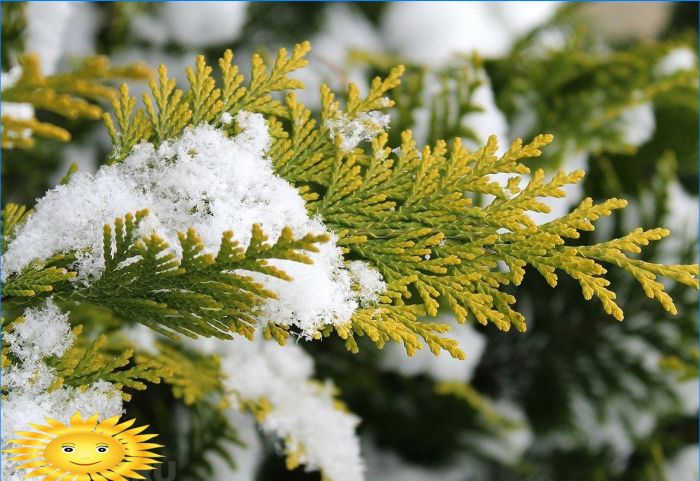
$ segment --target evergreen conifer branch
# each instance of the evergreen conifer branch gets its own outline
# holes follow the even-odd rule
[[[120,78],[144,79],[150,76],[150,70],[142,64],[137,63],[121,67],[112,67],[106,57],[101,56],[89,57],[72,71],[68,73],[45,76],[41,72],[38,56],[31,54],[26,54],[19,57],[19,65],[22,70],[21,75],[14,85],[10,85],[2,89],[2,101],[27,104],[35,109],[49,111],[71,119],[99,119],[103,112],[101,107],[94,102],[103,99],[113,99],[117,92],[111,87],[104,84],[105,81]],[[2,148],[33,148],[37,136],[55,139],[64,142],[70,141],[70,133],[64,128],[32,118],[15,118],[8,114],[2,114]]]
[[[70,349],[62,356],[55,360],[49,359],[49,365],[53,367],[62,384],[77,387],[85,386],[98,381],[105,381],[116,385],[121,389],[146,390],[146,382],[158,384],[165,375],[160,364],[154,361],[134,363],[133,357],[134,351],[128,348],[116,350],[110,348],[108,338],[105,334],[100,335],[93,341],[88,341],[83,337],[78,336],[81,330],[78,326],[73,331],[76,336],[76,341]],[[131,394],[122,392],[122,398],[126,401],[131,399]]]
[[[357,348],[353,335],[368,335],[379,347],[389,340],[403,342],[409,354],[419,347],[418,338],[427,342],[433,352],[445,349],[458,358],[463,355],[456,346],[437,340],[446,329],[416,320],[423,314],[434,316],[441,305],[448,305],[461,323],[471,319],[506,330],[512,325],[525,331],[525,318],[512,308],[516,299],[503,286],[522,283],[526,265],[533,267],[554,287],[559,270],[579,281],[585,298],[597,297],[610,315],[623,319],[601,262],[616,265],[631,273],[642,285],[647,295],[657,299],[670,313],[676,310],[655,276],[662,275],[697,288],[696,266],[661,266],[626,258],[629,243],[639,246],[661,237],[662,230],[636,231],[619,240],[587,247],[566,245],[567,238],[577,238],[579,230],[591,230],[596,219],[626,205],[616,198],[595,206],[587,200],[569,216],[538,226],[526,212],[550,212],[543,198],[564,196],[563,186],[581,181],[584,172],[558,173],[549,181],[542,170],[532,172],[522,161],[540,156],[540,149],[552,141],[552,135],[538,135],[527,145],[517,139],[503,155],[497,155],[497,139],[492,136],[482,148],[470,153],[457,138],[418,150],[409,130],[401,134],[401,147],[391,150],[387,134],[370,121],[376,110],[393,106],[386,93],[398,85],[403,68],[393,69],[385,79],[375,78],[364,98],[354,85],[349,87],[344,108],[327,87],[321,89],[322,108],[318,120],[289,93],[284,106],[268,95],[273,92],[302,86],[288,77],[289,72],[304,65],[307,43],[296,46],[291,57],[282,50],[269,72],[260,57],[254,57],[251,79],[246,87],[228,51],[220,61],[223,82],[217,88],[210,69],[200,57],[194,70],[187,71],[191,89],[181,93],[161,68],[160,83],[151,85],[153,100],[145,100],[146,109],[134,111],[135,103],[125,91],[114,107],[121,132],[107,118],[107,127],[116,143],[113,161],[125,157],[132,146],[141,141],[160,142],[199,122],[212,122],[228,129],[223,114],[232,116],[243,108],[267,114],[273,143],[268,153],[278,174],[298,187],[312,214],[318,214],[337,235],[347,260],[365,260],[378,269],[391,288],[376,308],[358,310],[349,326],[336,329],[352,351]],[[338,122],[353,123],[353,129],[366,129],[375,137],[369,150],[346,144]],[[141,241],[143,255],[167,249],[154,236]],[[226,325],[205,323],[195,329],[213,336],[227,330]],[[164,303],[149,304],[141,317],[165,316]],[[195,325],[208,316],[192,306],[195,298],[179,299],[196,313]],[[248,333],[249,317],[232,322],[237,332]],[[148,119],[151,126],[128,130],[132,119]],[[265,336],[283,340],[286,333],[268,327]],[[490,179],[494,174],[512,174],[504,186]],[[159,261],[165,269],[179,270],[166,256]],[[488,194],[495,199],[482,207],[479,199]],[[532,177],[521,187],[523,174]],[[176,324],[175,330],[188,330]],[[508,269],[498,268],[501,261]]]
[[[327,241],[327,235],[308,235],[295,240],[290,229],[285,228],[274,245],[266,243],[267,238],[258,226],[254,226],[249,246],[245,249],[234,239],[232,231],[224,233],[219,251],[216,255],[204,253],[204,244],[193,229],[178,235],[183,259],[178,259],[164,240],[155,233],[138,239],[135,232],[140,222],[149,212],[144,211],[115,220],[114,229],[106,224],[104,231],[104,255],[105,269],[101,277],[87,287],[80,287],[60,294],[64,300],[107,308],[123,320],[141,323],[170,338],[177,339],[177,334],[193,337],[199,335],[230,339],[233,332],[252,337],[257,321],[258,308],[263,299],[274,298],[275,294],[244,272],[253,272],[288,280],[287,273],[266,263],[268,259],[283,259],[307,263],[311,260],[303,252],[316,250],[315,244]]]
[[[75,273],[64,266],[67,256],[59,254],[45,261],[37,260],[17,274],[8,277],[2,287],[2,299],[13,297],[33,297],[42,293],[53,292],[55,286],[75,277]],[[14,236],[14,231],[25,222],[32,212],[24,206],[8,202],[2,209],[2,245],[5,246]]]
[[[33,297],[43,293],[54,292],[56,284],[61,284],[74,278],[76,273],[65,268],[50,264],[55,261],[60,260],[65,256],[59,255],[46,262],[37,260],[19,273],[10,277],[3,283],[2,292],[3,299],[13,297]]]
[[[205,355],[197,353],[182,347],[159,341],[156,346],[157,352],[153,354],[140,352],[136,356],[137,365],[155,365],[159,367],[163,381],[171,386],[174,397],[180,399],[187,405],[192,405],[206,400],[214,394],[220,394],[224,391],[222,381],[225,376],[221,369],[220,363],[217,357],[213,355]]]
[[[15,229],[24,223],[32,211],[25,206],[12,203],[7,203],[3,208],[1,213],[2,227],[2,236],[3,244],[7,243],[8,241],[12,239]]]
[[[304,57],[311,47],[307,41],[295,46],[290,56],[281,48],[272,67],[268,68],[261,56],[255,54],[252,58],[251,77],[247,85],[243,85],[244,79],[237,66],[232,65],[233,53],[228,49],[219,61],[221,77],[220,87],[216,87],[217,83],[212,75],[212,68],[207,66],[203,56],[197,56],[195,69],[187,68],[187,76],[190,86],[186,93],[175,87],[175,79],[168,79],[166,67],[160,65],[158,81],[152,80],[148,83],[152,94],[143,93],[144,109],[135,110],[136,99],[128,95],[128,89],[123,85],[120,96],[113,101],[115,120],[108,113],[103,116],[106,127],[115,147],[109,159],[113,163],[123,160],[128,154],[133,146],[142,141],[152,142],[157,145],[180,134],[185,127],[198,125],[204,122],[227,126],[235,114],[242,110],[273,115],[286,115],[286,108],[271,95],[276,92],[304,87],[300,81],[289,77],[290,73],[306,65],[308,61]]]
[[[640,44],[628,49],[610,52],[604,49],[591,29],[567,27],[574,33],[568,36],[561,48],[543,49],[539,43],[546,30],[553,27],[546,25],[522,39],[510,54],[489,64],[489,73],[499,92],[498,104],[510,119],[523,108],[529,109],[533,120],[530,130],[523,134],[532,135],[542,130],[554,132],[559,142],[545,155],[557,165],[572,149],[590,149],[595,152],[634,153],[637,149],[625,139],[619,127],[623,111],[650,101],[666,102],[669,96],[691,94],[691,98],[697,98],[698,80],[698,69],[680,70],[668,75],[661,75],[658,70],[659,62],[673,50],[687,43],[676,40]],[[697,112],[696,102],[690,101],[685,105],[694,105]]]

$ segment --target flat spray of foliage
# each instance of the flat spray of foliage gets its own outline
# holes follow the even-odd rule
[[[304,87],[288,74],[305,66],[309,43],[301,43],[289,55],[282,49],[271,67],[254,54],[250,79],[246,82],[228,50],[219,61],[219,81],[201,56],[187,73],[190,85],[186,91],[179,90],[162,65],[143,100],[146,107],[140,110],[124,85],[114,104],[114,117],[104,114],[106,126],[115,146],[108,162],[121,162],[139,142],[161,143],[180,135],[184,130],[206,122],[235,135],[238,126],[226,121],[242,111],[265,114],[273,141],[268,154],[277,173],[299,189],[311,214],[318,214],[337,236],[346,260],[363,260],[379,270],[388,286],[376,305],[359,308],[348,325],[328,327],[320,334],[330,335],[334,329],[352,352],[358,351],[356,336],[368,336],[379,348],[389,341],[402,342],[410,355],[426,343],[432,352],[448,351],[454,358],[465,356],[454,341],[445,336],[448,326],[424,321],[422,316],[435,316],[442,305],[450,308],[460,322],[492,323],[500,330],[526,330],[525,317],[513,308],[516,300],[506,286],[521,284],[528,266],[534,268],[554,288],[562,273],[577,280],[586,299],[598,298],[606,312],[620,321],[624,317],[606,275],[608,267],[624,269],[639,282],[645,294],[673,314],[677,311],[659,278],[665,277],[698,289],[697,265],[661,265],[634,259],[644,245],[670,235],[666,228],[638,229],[621,238],[583,247],[574,243],[582,231],[594,230],[593,221],[627,205],[625,200],[613,198],[597,204],[588,197],[568,215],[537,226],[526,213],[549,211],[545,198],[565,196],[562,186],[582,181],[583,171],[559,172],[547,181],[542,170],[531,172],[526,163],[552,140],[552,135],[539,135],[527,144],[518,139],[501,155],[495,136],[479,149],[470,153],[457,138],[417,148],[410,131],[401,132],[401,145],[387,145],[388,134],[370,122],[373,114],[394,104],[386,95],[399,84],[403,68],[395,67],[385,79],[375,78],[365,96],[351,83],[342,104],[325,85],[321,90],[322,105],[319,120],[289,92],[282,102],[277,94]],[[138,321],[161,333],[229,337],[232,331],[251,336],[255,327],[251,311],[263,298],[275,296],[245,276],[232,273],[234,269],[247,269],[284,278],[285,273],[265,265],[265,259],[274,258],[308,261],[302,252],[327,239],[306,236],[296,241],[288,231],[273,245],[266,245],[264,233],[255,230],[249,248],[240,248],[230,233],[225,235],[217,256],[201,254],[202,246],[195,231],[181,233],[182,261],[164,254],[168,246],[156,236],[136,238],[134,227],[142,213],[105,227],[106,267],[103,277],[88,289],[70,284],[69,253],[59,259],[51,259],[8,278],[2,295],[28,298],[52,291],[57,299],[76,305],[87,303],[109,311],[115,316]],[[369,148],[348,146],[336,128],[340,121],[376,129]],[[23,220],[23,209],[9,204],[3,211],[5,241],[12,237],[12,227]],[[289,334],[288,329],[270,324],[264,332],[282,343]],[[505,186],[490,179],[492,174],[511,174]],[[122,262],[136,255],[137,263]]]
[[[121,67],[111,67],[108,57],[96,56],[87,58],[71,72],[46,76],[42,74],[38,57],[33,54],[20,55],[18,62],[22,74],[8,86],[4,86],[1,94],[3,102],[29,104],[35,109],[48,111],[72,119],[99,119],[103,112],[102,108],[94,102],[103,99],[112,100],[116,95],[116,90],[103,82],[119,78],[130,78],[139,79],[148,78],[151,72],[144,64],[137,63]],[[2,115],[2,149],[20,148],[27,149],[35,145],[35,135],[67,142],[72,138],[67,130],[59,126],[33,118],[16,118],[11,115]]]

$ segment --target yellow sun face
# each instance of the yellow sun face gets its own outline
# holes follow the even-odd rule
[[[10,441],[20,447],[4,450],[15,455],[12,460],[22,464],[18,468],[29,470],[27,477],[43,476],[42,480],[51,481],[59,480],[64,481],[124,481],[128,478],[144,479],[136,471],[154,469],[151,465],[161,462],[156,459],[161,456],[147,450],[163,446],[144,442],[156,436],[155,434],[140,434],[147,426],[128,429],[133,425],[134,419],[118,424],[118,417],[109,418],[99,423],[97,414],[83,421],[80,413],[76,413],[67,425],[51,419],[46,419],[48,425],[30,425],[39,431],[21,432],[16,433],[24,438]]]
[[[89,473],[111,468],[115,466],[124,458],[125,448],[110,436],[99,433],[70,433],[58,437],[49,443],[44,450],[44,457],[52,465],[64,470],[79,473]]]

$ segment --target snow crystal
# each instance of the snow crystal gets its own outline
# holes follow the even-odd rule
[[[262,340],[259,335],[253,342],[239,338],[229,341],[202,339],[193,342],[198,346],[207,346],[220,354],[223,370],[227,373],[226,386],[243,400],[253,400],[266,399],[273,407],[260,423],[264,431],[285,440],[287,451],[299,455],[299,461],[309,470],[321,470],[325,477],[334,481],[359,481],[364,479],[359,443],[354,431],[359,421],[355,415],[336,409],[333,397],[334,386],[329,382],[321,384],[310,380],[313,373],[313,360],[298,346],[293,344],[285,346]]]
[[[629,145],[638,147],[650,140],[656,128],[654,112],[651,102],[647,101],[633,107],[628,108],[623,111],[620,116],[620,125],[623,141]]]
[[[430,321],[448,324],[452,327],[449,336],[457,341],[459,346],[466,354],[466,360],[453,359],[448,353],[444,352],[437,356],[425,348],[419,351],[413,356],[407,357],[404,349],[400,344],[392,343],[386,346],[383,351],[386,355],[382,357],[381,363],[382,369],[398,372],[405,376],[413,376],[424,374],[438,381],[467,381],[472,378],[473,373],[486,346],[486,337],[480,333],[470,324],[459,325],[451,313],[443,313]]]
[[[379,294],[386,291],[386,285],[380,273],[366,262],[360,261],[351,261],[348,265],[351,274],[360,290],[359,293],[359,300],[362,306],[366,306],[378,302],[379,298]]]
[[[148,207],[150,214],[142,224],[142,233],[156,232],[168,241],[176,255],[180,254],[176,234],[193,226],[203,239],[207,252],[217,252],[223,231],[233,230],[236,239],[244,245],[249,244],[252,224],[258,223],[273,243],[286,225],[291,227],[297,237],[308,233],[329,234],[320,219],[309,217],[303,200],[295,188],[273,172],[270,161],[264,155],[270,141],[263,115],[240,112],[235,119],[244,131],[234,138],[227,138],[223,131],[205,125],[186,131],[180,138],[169,141],[157,148],[150,144],[139,144],[122,163],[101,167],[96,174],[81,172],[75,174],[67,185],[56,187],[38,201],[34,213],[18,231],[3,257],[3,276],[18,272],[36,258],[44,259],[58,252],[81,250],[74,265],[78,275],[76,281],[87,284],[101,275],[104,265],[102,254],[102,227],[116,218]],[[251,274],[279,296],[263,305],[261,318],[281,324],[298,326],[304,335],[311,335],[325,324],[346,324],[358,306],[358,295],[353,291],[351,274],[343,265],[342,253],[331,233],[332,241],[319,245],[320,252],[308,254],[315,261],[311,265],[283,260],[271,260],[270,264],[285,270],[294,280],[289,282],[255,273]]]
[[[683,47],[675,49],[670,52],[659,62],[655,68],[655,73],[659,76],[668,76],[681,71],[694,69],[697,66],[698,53],[687,47]]]
[[[26,361],[33,360],[49,356],[61,356],[68,348],[72,342],[73,337],[67,321],[68,315],[60,311],[52,300],[48,300],[41,308],[27,309],[23,314],[24,321],[16,323],[12,332],[4,334],[4,341],[10,344],[10,351],[17,356]]]
[[[228,125],[232,123],[233,122],[233,118],[231,114],[227,112],[222,113],[222,114],[220,119],[223,124]]]
[[[341,136],[341,149],[347,153],[357,147],[361,141],[369,141],[379,134],[381,130],[387,130],[391,116],[378,111],[361,112],[352,121],[343,115],[336,119],[327,120],[326,124],[330,131],[330,136],[334,140],[336,136]]]

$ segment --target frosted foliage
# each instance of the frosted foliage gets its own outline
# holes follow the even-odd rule
[[[360,261],[353,261],[349,263],[348,267],[355,282],[359,289],[359,298],[361,305],[366,306],[378,302],[379,298],[379,294],[386,291],[386,285],[380,273],[366,262]]]
[[[69,347],[74,339],[67,321],[68,315],[61,312],[52,300],[48,300],[43,307],[34,309],[26,309],[23,315],[24,320],[15,324],[12,331],[3,335],[4,341],[10,344],[10,351],[15,355],[26,361],[35,361],[48,356],[61,356]]]
[[[358,481],[364,479],[359,442],[354,431],[359,421],[356,416],[338,409],[333,398],[334,386],[329,382],[323,384],[310,380],[313,373],[313,361],[298,345],[281,346],[263,340],[259,337],[253,342],[238,338],[232,341],[203,340],[196,344],[211,346],[221,356],[223,370],[227,373],[226,386],[242,400],[251,401],[265,399],[271,404],[271,411],[261,420],[261,427],[265,432],[285,440],[286,452],[298,456],[299,461],[309,470],[320,470],[330,481]]]
[[[361,112],[352,120],[342,115],[339,118],[328,120],[327,125],[330,131],[331,138],[335,139],[338,135],[341,139],[341,149],[347,152],[352,150],[358,146],[360,142],[371,140],[383,130],[388,128],[390,118],[388,114],[384,114],[378,111]]]
[[[459,325],[452,314],[440,314],[433,322],[445,323],[451,326],[450,337],[456,340],[459,346],[466,354],[466,360],[455,359],[445,353],[436,356],[427,349],[420,350],[413,356],[407,358],[403,347],[398,344],[389,344],[384,348],[385,354],[382,358],[381,365],[383,369],[397,372],[405,376],[427,375],[438,381],[469,381],[486,346],[486,337],[469,324]]]
[[[78,271],[77,281],[88,284],[101,275],[104,265],[102,254],[102,228],[116,217],[148,207],[150,214],[142,224],[142,235],[154,231],[167,240],[178,256],[177,232],[193,227],[203,239],[207,252],[218,252],[223,231],[233,230],[236,239],[245,245],[249,243],[252,224],[258,223],[274,243],[285,226],[290,226],[296,236],[328,233],[319,219],[309,217],[303,200],[294,187],[275,174],[265,153],[270,141],[264,118],[259,114],[241,112],[236,119],[243,132],[232,139],[210,125],[188,130],[179,138],[165,143],[157,148],[150,144],[139,144],[122,163],[101,167],[96,174],[76,173],[67,185],[56,187],[39,200],[29,221],[18,229],[3,258],[3,276],[18,272],[36,258],[45,259],[56,253],[77,250],[81,251],[73,267]],[[319,245],[320,252],[309,254],[315,263],[311,265],[282,260],[270,262],[293,276],[292,282],[252,274],[278,294],[278,298],[263,305],[262,320],[274,320],[277,324],[298,326],[305,335],[311,335],[324,324],[345,324],[359,305],[350,274],[343,264],[341,250],[332,241]]]
[[[50,298],[40,308],[24,310],[24,323],[15,325],[13,331],[3,334],[3,342],[8,344],[10,350],[18,359],[2,371],[2,385],[7,392],[2,401],[1,426],[2,449],[8,448],[9,440],[16,438],[16,431],[30,430],[29,423],[42,423],[46,417],[66,423],[74,413],[80,411],[84,417],[99,414],[102,419],[123,414],[121,392],[110,383],[99,381],[83,388],[62,386],[52,390],[48,390],[57,380],[55,373],[44,361],[44,357],[63,354],[71,345],[73,341],[66,315],[60,312]],[[17,481],[24,479],[26,471],[18,471],[15,463],[3,458],[2,480]]]

